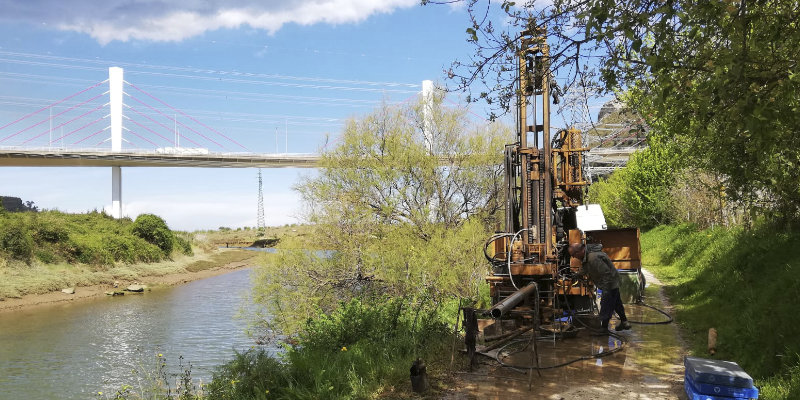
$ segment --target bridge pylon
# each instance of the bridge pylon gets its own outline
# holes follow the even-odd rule
[[[109,96],[110,100],[109,105],[110,110],[111,152],[122,152],[123,92],[123,69],[119,67],[109,67]],[[122,175],[120,166],[112,166],[112,216],[118,219],[122,218]]]

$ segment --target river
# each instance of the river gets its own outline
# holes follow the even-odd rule
[[[192,377],[208,382],[215,367],[231,358],[235,350],[247,350],[255,344],[244,333],[247,323],[237,316],[251,288],[250,270],[241,270],[173,287],[155,289],[140,295],[126,295],[0,314],[0,399],[90,399],[98,397],[98,392],[115,393],[124,383],[137,387],[137,371],[149,370],[152,374],[158,353],[165,357],[170,373],[177,373],[179,357],[183,357],[184,364],[192,363]],[[174,389],[176,378],[170,378]]]

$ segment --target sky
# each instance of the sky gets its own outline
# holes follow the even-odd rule
[[[423,79],[446,85],[445,71],[455,59],[467,59],[472,51],[465,32],[470,20],[462,4],[419,6],[419,0],[185,0],[158,1],[122,0],[0,0],[0,147],[110,148],[104,115],[109,67],[123,67],[126,98],[123,150],[134,151],[170,147],[203,148],[213,152],[316,153],[335,143],[347,119],[365,116],[383,103],[400,103],[417,99]],[[257,226],[258,170],[243,168],[127,168],[122,169],[123,214],[133,218],[142,213],[154,213],[164,218],[172,229],[191,231],[227,227]],[[0,196],[16,196],[41,208],[73,212],[111,209],[111,167],[1,167]],[[272,226],[303,222],[300,199],[291,187],[314,173],[313,169],[262,169],[265,223]],[[457,93],[448,101],[459,104]]]

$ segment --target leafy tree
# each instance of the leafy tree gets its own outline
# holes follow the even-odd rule
[[[515,94],[515,59],[521,30],[546,26],[550,46],[551,64],[560,80],[556,91],[563,92],[588,80],[598,80],[607,90],[635,92],[633,106],[639,110],[654,130],[654,134],[679,143],[690,151],[685,156],[695,166],[721,178],[729,199],[763,207],[779,216],[797,220],[800,205],[800,149],[795,145],[800,132],[800,100],[796,94],[800,88],[797,61],[800,51],[800,7],[797,1],[755,0],[697,2],[685,0],[660,1],[644,0],[557,0],[538,8],[534,2],[517,5],[507,0],[497,3],[467,0],[472,22],[467,29],[467,40],[475,44],[475,54],[467,61],[456,62],[448,72],[459,88],[469,91],[473,100],[483,99],[501,112],[507,111]]]
[[[628,189],[626,179],[626,174],[627,170],[623,168],[615,171],[607,177],[601,178],[590,185],[588,189],[587,203],[593,203],[600,204],[603,211],[607,226],[610,228],[626,227],[633,226],[630,211],[624,201],[623,195]]]
[[[409,106],[393,107],[385,106],[361,119],[349,121],[337,146],[324,154],[319,173],[296,186],[306,207],[306,218],[315,227],[313,247],[328,251],[285,251],[259,274],[255,291],[257,302],[265,306],[278,328],[289,333],[299,330],[306,319],[322,311],[331,311],[341,302],[356,297],[369,298],[386,294],[400,296],[411,301],[437,301],[447,296],[473,294],[486,266],[481,250],[501,204],[502,171],[499,167],[503,146],[511,137],[508,129],[498,123],[480,126],[470,124],[463,109],[444,108],[441,94],[436,94],[428,105],[423,101]]]
[[[632,225],[647,228],[669,222],[668,208],[670,203],[670,188],[674,184],[677,161],[671,157],[675,154],[670,152],[667,146],[652,145],[646,149],[637,152],[631,155],[626,168],[625,180],[628,190],[623,192],[622,197],[629,210],[632,220]]]
[[[163,251],[165,255],[169,255],[173,250],[175,243],[174,235],[163,219],[153,214],[141,214],[136,219],[131,226],[132,233],[148,242],[157,246]]]
[[[677,174],[681,169],[678,154],[667,145],[656,144],[631,155],[626,167],[613,173],[610,177],[593,184],[589,189],[589,200],[601,204],[607,219],[607,224],[612,227],[635,226],[645,229],[664,223],[672,222],[674,216],[672,207],[671,189],[675,185]]]

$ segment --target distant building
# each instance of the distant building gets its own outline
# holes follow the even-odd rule
[[[622,110],[625,106],[625,104],[618,100],[614,99],[603,104],[603,105],[598,113],[598,122],[602,120],[605,117],[617,111]]]

